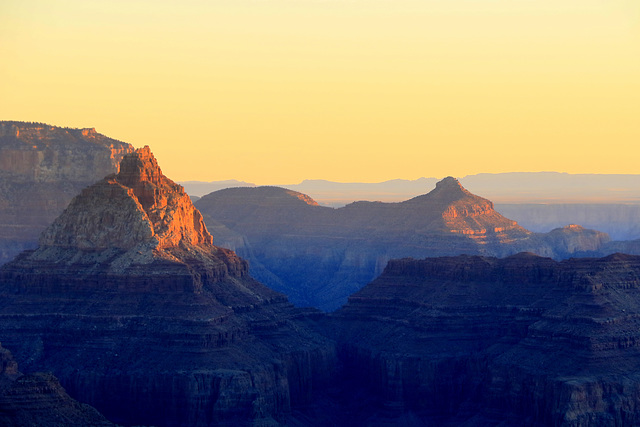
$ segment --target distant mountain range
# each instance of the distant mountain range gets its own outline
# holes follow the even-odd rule
[[[515,203],[543,203],[547,204],[566,203],[597,203],[640,204],[640,175],[622,174],[572,174],[553,172],[514,172],[493,174],[484,173],[459,177],[460,183],[472,193],[481,194],[498,204]],[[343,183],[324,180],[305,180],[298,184],[277,185],[306,194],[322,205],[336,207],[360,200],[391,202],[402,201],[430,191],[440,179],[423,177],[415,180],[396,179],[377,183]],[[255,184],[242,181],[228,180],[211,182],[191,181],[178,182],[185,187],[188,194],[200,197],[217,190],[234,187],[255,187]]]
[[[535,232],[544,233],[569,224],[580,224],[586,228],[595,229],[608,233],[613,240],[631,240],[640,238],[640,175],[604,174],[572,174],[552,172],[517,172],[509,173],[468,175],[458,180],[472,193],[479,194],[493,201],[497,211],[528,229]],[[323,206],[340,207],[356,201],[400,202],[428,192],[434,188],[438,178],[420,178],[416,180],[397,179],[378,183],[342,183],[323,180],[305,180],[298,184],[280,186],[308,195]],[[193,181],[181,182],[187,192],[196,199],[212,192],[226,188],[241,187],[255,187],[255,184],[242,181],[228,180],[208,182]]]

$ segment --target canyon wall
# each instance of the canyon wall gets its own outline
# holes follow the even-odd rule
[[[24,249],[35,249],[40,234],[65,208],[73,197],[83,188],[118,170],[118,165],[124,154],[134,151],[132,146],[97,133],[94,129],[79,129],[63,128],[37,123],[0,121],[0,264],[7,262]]]
[[[640,336],[637,324],[640,313],[640,257],[618,254],[599,259],[573,259],[560,262],[524,253],[502,259],[473,256],[393,260],[380,277],[351,297],[348,304],[332,315],[332,324],[346,371],[352,372],[360,383],[381,401],[377,409],[372,408],[371,419],[399,420],[411,413],[423,422],[445,425],[469,425],[600,426],[636,425],[640,420],[640,359],[638,355]]]
[[[50,427],[84,426],[99,427],[116,427],[93,408],[86,404],[82,404],[71,398],[53,375],[46,373],[33,373],[25,375],[18,371],[18,366],[11,353],[0,345],[0,425],[7,427],[25,427],[29,426]]]

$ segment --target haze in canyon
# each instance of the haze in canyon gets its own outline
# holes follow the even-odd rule
[[[634,0],[529,1],[493,0],[311,0],[157,1],[113,2],[10,0],[0,3],[0,162],[0,424],[14,427],[119,426],[445,426],[624,427],[640,425],[639,331],[640,305],[640,201],[639,148],[640,3]]]
[[[635,425],[640,419],[636,319],[640,313],[640,258],[619,253],[602,258],[573,258],[561,261],[524,252],[501,258],[483,255],[463,255],[389,260],[379,277],[349,297],[344,307],[328,315],[314,309],[293,307],[286,296],[262,285],[251,276],[247,262],[228,249],[216,247],[204,219],[182,188],[164,175],[148,146],[123,155],[117,171],[82,190],[42,234],[35,250],[27,250],[0,268],[0,358],[0,420],[9,425],[155,425],[213,426],[228,425],[485,425],[510,424],[578,426]],[[262,229],[283,237],[299,235],[309,224],[294,219],[307,218],[319,233],[322,225],[336,234],[351,230],[348,240],[388,240],[390,235],[432,243],[431,250],[487,249],[510,251],[509,244],[536,244],[549,250],[593,244],[608,245],[602,233],[572,226],[557,231],[553,239],[537,236],[496,212],[491,202],[467,191],[454,177],[441,180],[433,191],[400,204],[359,202],[338,210],[319,206],[308,196],[281,188],[265,187],[222,190],[200,200],[209,203],[221,196],[239,223],[246,221],[248,234]],[[276,215],[259,215],[264,207],[277,210]],[[263,220],[249,228],[251,214]]]

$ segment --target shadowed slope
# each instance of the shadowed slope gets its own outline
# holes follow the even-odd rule
[[[380,277],[349,298],[349,303],[332,316],[346,371],[354,374],[359,384],[383,402],[370,410],[369,419],[390,422],[407,413],[420,414],[420,418],[441,425],[554,425],[571,426],[636,425],[640,420],[640,333],[638,327],[640,312],[640,257],[618,254],[599,259],[573,259],[560,262],[524,253],[502,259],[472,256],[392,260]]]
[[[0,346],[0,425],[7,427],[25,427],[29,426],[50,427],[82,426],[91,427],[106,427],[115,426],[90,406],[78,402],[69,397],[58,381],[52,374],[38,373],[24,375],[18,371],[17,364],[9,351]]]

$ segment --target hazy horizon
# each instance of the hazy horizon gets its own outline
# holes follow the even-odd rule
[[[139,146],[150,145],[167,174],[177,180],[220,180],[236,177],[255,183],[296,182],[315,177],[342,182],[379,182],[399,177],[414,179],[424,176],[463,176],[484,172],[497,173],[519,170],[579,173],[636,173],[640,124],[637,115],[640,96],[640,3],[634,0],[526,0],[352,0],[185,1],[181,2],[139,0],[128,2],[9,0],[0,5],[1,102],[0,119],[34,121],[69,127],[95,127],[99,133]]]
[[[391,183],[395,181],[404,181],[413,182],[423,180],[440,180],[453,175],[445,175],[441,176],[422,176],[414,179],[402,178],[392,178],[379,181],[366,181],[362,180],[350,181],[338,181],[322,178],[304,178],[296,182],[288,182],[284,183],[278,182],[270,182],[261,184],[247,181],[248,180],[234,178],[216,179],[209,180],[205,179],[200,180],[194,179],[183,179],[178,181],[185,183],[211,183],[232,182],[248,184],[258,186],[269,186],[296,185],[308,182],[323,182],[339,184],[378,184]],[[462,179],[466,177],[489,175],[528,174],[545,174],[554,175],[577,176],[581,175],[586,176],[640,176],[640,173],[573,173],[554,171],[509,171],[505,172],[481,172],[459,176],[452,176],[457,179]]]

